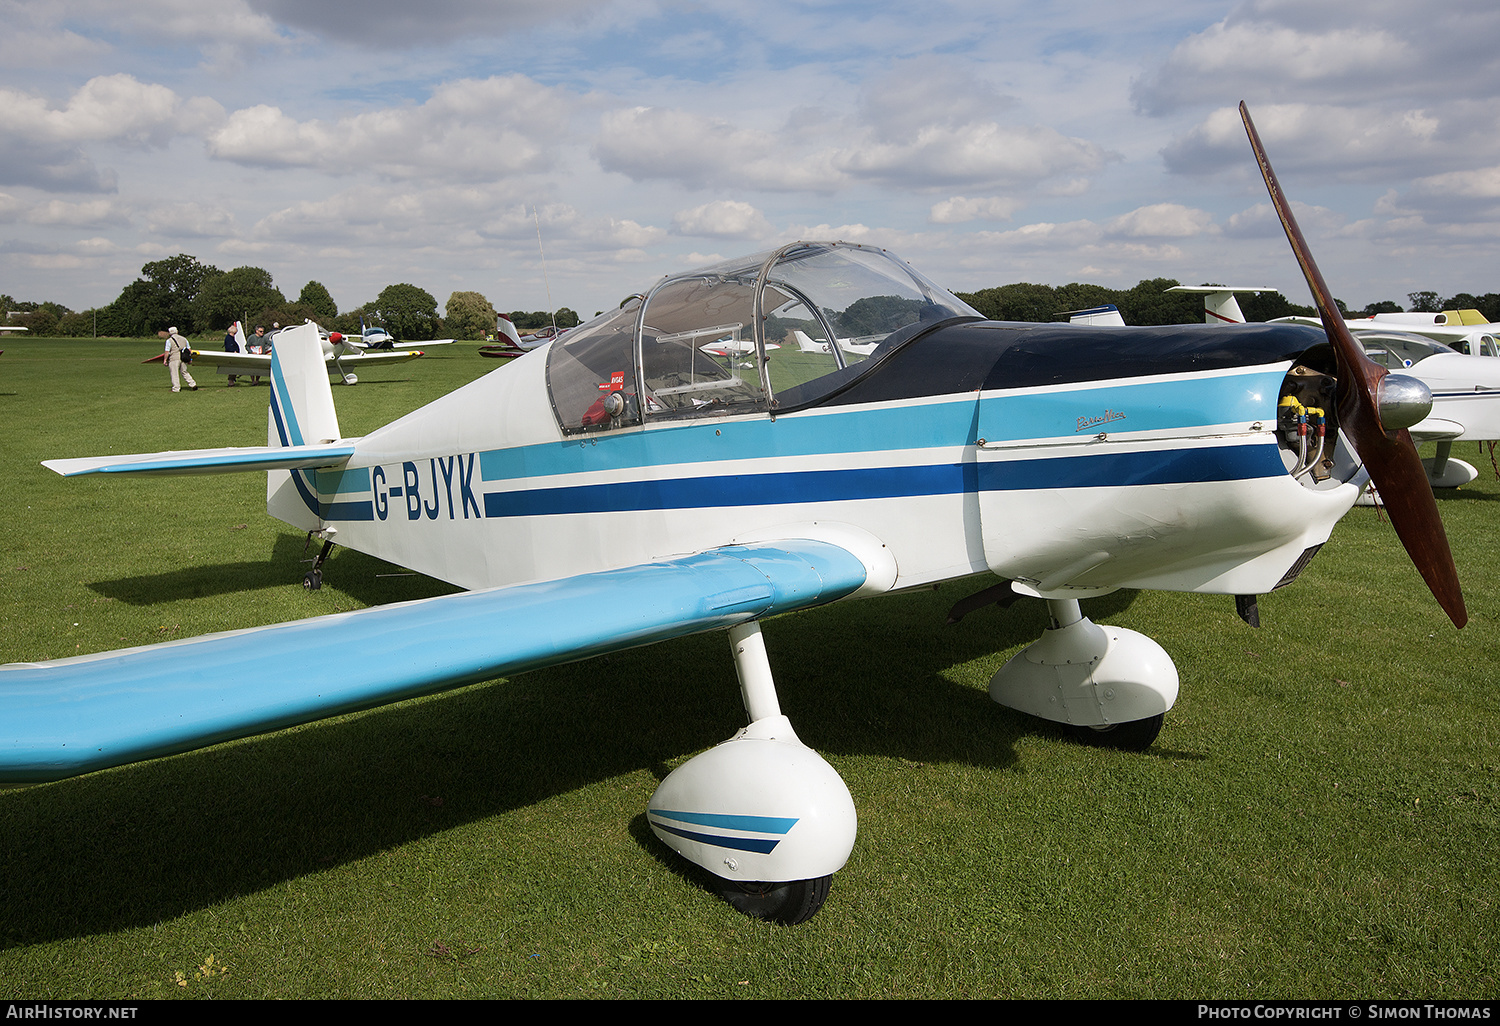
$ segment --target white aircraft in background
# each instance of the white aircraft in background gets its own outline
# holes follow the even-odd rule
[[[1473,465],[1451,456],[1453,443],[1460,440],[1489,441],[1500,439],[1500,360],[1454,351],[1443,339],[1471,344],[1479,351],[1495,352],[1494,327],[1478,317],[1477,311],[1466,312],[1479,320],[1460,324],[1460,313],[1446,314],[1380,314],[1369,318],[1343,319],[1342,323],[1364,347],[1367,356],[1382,367],[1408,375],[1423,382],[1433,394],[1431,414],[1409,429],[1414,442],[1437,442],[1435,456],[1422,460],[1431,488],[1455,488],[1474,481],[1479,473]],[[1180,286],[1167,290],[1204,294],[1205,323],[1236,324],[1245,322],[1234,292],[1278,292],[1268,287]],[[1319,317],[1294,316],[1271,321],[1322,327]],[[1360,499],[1361,504],[1376,504],[1380,498],[1372,486]]]
[[[0,326],[0,333],[17,332],[29,332],[28,328],[24,326]]]
[[[357,336],[340,334],[345,346],[360,350],[392,350],[411,349],[452,344],[454,339],[440,339],[417,342],[413,341],[399,341],[383,327],[368,327],[361,316],[361,335]]]
[[[504,339],[493,344],[480,347],[479,352],[481,356],[493,358],[505,358],[519,356],[541,346],[550,341],[554,334],[550,329],[543,329],[547,334],[529,334],[521,337],[510,317],[503,313],[498,313],[496,325],[497,331],[497,339]]]
[[[882,336],[850,338],[837,337],[837,348],[842,352],[862,358],[869,356],[882,340]],[[826,339],[813,339],[800,329],[791,329],[791,334],[797,343],[801,352],[807,353],[830,354],[832,351]]]
[[[1377,320],[1400,315],[1378,315],[1374,318],[1349,320],[1344,322],[1372,361],[1420,380],[1432,391],[1432,409],[1429,415],[1409,429],[1415,442],[1436,442],[1435,456],[1422,460],[1432,488],[1457,488],[1476,479],[1479,471],[1472,465],[1451,455],[1455,441],[1500,441],[1500,361],[1490,356],[1467,355],[1421,333],[1394,326],[1403,323]],[[1302,317],[1278,318],[1279,323],[1314,323],[1313,319]],[[1485,332],[1471,338],[1477,347],[1484,338],[1492,348],[1494,339]],[[1379,502],[1379,495],[1368,494],[1361,499],[1362,505]]]
[[[199,367],[213,365],[219,374],[230,376],[269,376],[277,340],[292,329],[283,329],[267,334],[259,340],[246,336],[242,322],[236,322],[232,329],[240,348],[239,352],[226,352],[210,349],[192,348],[193,362]],[[397,362],[419,358],[425,354],[419,349],[411,348],[389,352],[368,352],[352,345],[338,332],[326,332],[308,320],[318,339],[321,354],[328,370],[339,375],[345,385],[355,385],[359,378],[350,368],[386,362]],[[270,348],[271,352],[256,354],[247,349],[253,340]],[[160,354],[144,362],[160,362],[164,357]]]
[[[1069,323],[1087,325],[1117,327],[1125,327],[1125,322],[1116,305],[1112,304],[1105,304],[1087,309],[1067,312]]]
[[[1351,330],[1386,330],[1420,335],[1451,347],[1457,352],[1468,355],[1493,357],[1500,356],[1500,324],[1488,322],[1478,310],[1466,309],[1431,313],[1385,313],[1347,321]]]
[[[1364,470],[1391,493],[1390,520],[1437,600],[1458,627],[1468,618],[1436,504],[1404,426],[1425,416],[1423,385],[1374,363],[1334,319],[1323,333],[1296,325],[1109,327],[993,323],[883,250],[844,243],[803,242],[661,280],[641,297],[362,438],[342,437],[314,324],[283,331],[274,350],[268,446],[47,460],[61,474],[268,471],[267,512],[325,541],[318,565],[335,541],[473,590],[463,593],[144,647],[0,668],[0,782],[53,780],[689,633],[726,630],[749,725],[666,775],[647,806],[654,835],[710,874],[734,907],[777,922],[801,922],[819,910],[855,842],[855,804],[836,770],[801,742],[780,708],[759,621],[778,613],[992,572],[1005,592],[1046,601],[1053,626],[993,675],[991,698],[1102,743],[1139,750],[1152,744],[1180,689],[1177,668],[1161,646],[1136,631],[1094,625],[1078,601],[1127,587],[1247,595],[1290,583],[1357,497]],[[770,317],[818,322],[829,339],[841,312],[864,300],[859,321],[884,332],[863,361],[847,362],[840,350],[767,361],[764,326]],[[1343,385],[1318,462],[1275,426],[1280,404],[1329,391]],[[1332,303],[1245,113],[1245,124],[1272,197],[1320,310]],[[729,320],[752,326],[751,373],[704,361],[697,341]]]

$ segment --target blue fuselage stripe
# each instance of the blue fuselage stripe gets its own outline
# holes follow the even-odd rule
[[[969,394],[901,405],[801,414],[775,418],[716,419],[575,436],[567,440],[480,452],[480,480],[490,483],[587,471],[613,471],[739,459],[841,455],[873,447],[919,449],[971,444],[981,435],[992,443],[1067,437],[1095,431],[1179,431],[1263,420],[1274,405],[1284,367],[1246,369],[1240,373],[1158,381],[1147,380],[1089,387],[1070,387],[1015,394]]]
[[[991,491],[1174,484],[1268,477],[1286,473],[1274,444],[1244,444],[975,463],[941,464],[846,470],[748,474],[610,483],[484,493],[484,509],[486,518],[669,509],[712,508],[924,496]]]
[[[750,838],[734,836],[702,833],[675,827],[665,823],[657,823],[658,828],[690,840],[719,847],[763,854],[770,854],[780,843],[779,839]]]

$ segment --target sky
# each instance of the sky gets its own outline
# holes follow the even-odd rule
[[[0,293],[82,309],[110,303],[147,262],[185,252],[220,268],[265,267],[289,299],[317,279],[345,310],[373,300],[385,285],[410,281],[445,303],[453,291],[480,291],[501,311],[571,307],[587,318],[672,272],[805,239],[843,239],[886,247],[953,291],[1021,282],[1129,287],[1148,277],[1277,288],[1298,304],[1309,294],[1266,197],[1235,108],[1246,101],[1331,291],[1353,308],[1415,292],[1500,292],[1500,5],[1491,0],[1062,0],[1041,4],[1008,0],[761,0],[754,5],[646,0],[0,0]]]

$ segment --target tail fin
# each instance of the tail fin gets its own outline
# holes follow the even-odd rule
[[[1176,286],[1165,291],[1172,292],[1184,292],[1204,295],[1204,321],[1208,324],[1236,324],[1245,322],[1245,318],[1235,297],[1235,293],[1271,293],[1279,290],[1268,287],[1192,286]]]
[[[1069,312],[1069,322],[1075,324],[1114,326],[1125,326],[1125,322],[1117,307],[1113,304],[1105,304],[1083,310]]]
[[[268,445],[284,447],[331,442],[341,438],[330,382],[317,327],[312,322],[276,333],[272,351],[270,408],[268,418]],[[314,531],[322,527],[316,471],[268,471],[267,513],[302,530]]]
[[[816,342],[799,329],[792,329],[792,333],[799,346],[800,351],[808,353],[831,353],[831,348],[827,342]]]
[[[497,332],[507,338],[511,344],[520,348],[521,344],[520,337],[511,319],[503,313],[498,313],[497,318]]]

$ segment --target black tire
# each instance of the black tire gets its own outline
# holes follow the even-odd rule
[[[1128,751],[1145,751],[1154,743],[1163,725],[1164,713],[1153,717],[1104,727],[1072,726],[1073,735],[1079,742],[1098,747],[1105,747]]]
[[[815,879],[786,882],[744,882],[716,879],[718,892],[734,908],[752,917],[790,926],[808,921],[821,909],[829,894],[832,877],[830,875]]]
[[[320,569],[315,569],[307,572],[304,576],[303,585],[306,590],[315,591],[320,589],[322,584],[322,575]]]

